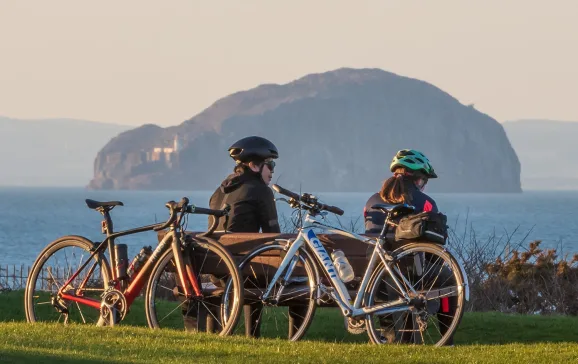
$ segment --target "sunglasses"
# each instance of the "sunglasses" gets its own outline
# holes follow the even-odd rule
[[[426,178],[421,178],[416,181],[416,186],[421,190],[423,190],[427,184],[428,183],[428,179]],[[418,183],[419,180],[422,183]]]
[[[268,160],[270,161],[265,161],[264,164],[267,165],[271,172],[274,172],[275,165],[276,165],[274,161],[272,160]]]

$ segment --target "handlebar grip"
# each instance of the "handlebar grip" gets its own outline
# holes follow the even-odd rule
[[[200,214],[211,215],[216,217],[220,217],[224,216],[228,214],[228,211],[224,210],[216,210],[205,208],[198,207],[194,206],[190,206],[186,209],[188,213],[196,214]]]
[[[178,202],[177,208],[182,209],[183,207],[188,205],[189,203],[189,199],[187,197],[183,197],[179,203]]]
[[[154,231],[158,231],[163,230],[167,228],[173,223],[176,218],[176,213],[174,208],[173,208],[171,209],[170,210],[170,215],[169,219],[165,223],[154,228],[153,229]]]
[[[324,210],[325,210],[336,214],[340,216],[344,215],[344,211],[338,207],[335,206],[325,205],[324,204],[321,206],[323,211]]]
[[[276,184],[272,184],[272,189],[279,193],[294,199],[296,200],[300,200],[300,196],[299,195],[280,186]]]
[[[172,200],[167,202],[165,205],[169,210],[170,212],[170,216],[168,220],[164,223],[154,228],[153,227],[153,231],[158,231],[163,230],[167,228],[174,222],[177,217],[178,210],[181,210],[183,206],[185,206],[189,202],[188,198],[185,197],[184,196],[178,204],[174,201]]]

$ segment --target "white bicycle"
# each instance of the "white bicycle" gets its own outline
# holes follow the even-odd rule
[[[461,265],[444,246],[426,242],[408,243],[392,251],[388,251],[385,237],[394,220],[413,211],[413,207],[406,204],[393,205],[381,204],[371,207],[387,214],[386,223],[379,237],[374,239],[328,225],[322,218],[329,212],[343,215],[342,209],[320,203],[316,197],[306,193],[299,195],[274,184],[275,191],[290,198],[281,199],[296,209],[305,210],[307,214],[296,238],[287,240],[281,239],[259,246],[247,254],[239,265],[244,277],[245,315],[244,328],[247,335],[262,337],[287,337],[292,341],[299,340],[306,332],[313,318],[317,304],[336,304],[346,318],[349,332],[358,333],[367,332],[372,343],[404,343],[444,345],[456,330],[463,313],[464,301],[470,299],[466,275]],[[344,283],[326,249],[316,234],[314,229],[345,236],[375,246],[362,278],[353,283]],[[353,301],[348,288],[352,287],[357,283],[357,290]]]

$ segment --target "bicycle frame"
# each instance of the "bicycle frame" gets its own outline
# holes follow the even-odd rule
[[[346,317],[357,317],[373,313],[380,314],[385,314],[408,310],[410,306],[410,297],[405,287],[409,287],[414,296],[416,293],[404,276],[399,271],[397,267],[392,268],[390,263],[394,259],[383,247],[385,233],[380,234],[379,238],[375,239],[366,237],[338,228],[327,225],[315,219],[308,213],[305,219],[305,226],[299,229],[299,233],[295,241],[289,241],[286,254],[261,299],[265,300],[269,298],[275,284],[286,268],[285,278],[291,274],[295,264],[294,258],[301,247],[306,244],[314,252],[319,264],[325,270],[336,293],[319,283],[319,287],[331,296],[336,302]],[[352,305],[350,295],[345,285],[339,277],[331,259],[325,248],[315,233],[314,227],[324,231],[352,238],[374,246],[373,252],[364,274],[355,298]],[[372,277],[374,268],[379,261],[383,263],[392,280],[403,296],[397,300],[370,307],[362,307],[364,293]],[[469,301],[469,287],[466,282],[465,288],[465,298]],[[465,281],[468,282],[463,267],[457,262]],[[398,278],[402,278],[403,284]],[[459,290],[465,287],[458,287]],[[278,292],[278,296],[282,293]]]
[[[171,246],[173,250],[177,270],[186,298],[202,296],[200,286],[191,268],[193,264],[181,254],[180,239],[180,227],[177,221],[169,227],[169,231],[159,243],[143,267],[123,291],[122,282],[119,278],[116,270],[117,260],[114,241],[117,237],[153,230],[161,225],[159,224],[149,225],[121,232],[113,233],[112,223],[109,213],[104,212],[103,231],[107,232],[107,238],[95,247],[91,255],[73,275],[66,281],[58,292],[62,298],[98,309],[101,309],[101,301],[75,294],[66,293],[61,291],[66,287],[92,262],[93,264],[86,279],[82,283],[77,292],[81,291],[88,278],[95,268],[98,262],[93,262],[93,257],[101,254],[108,249],[113,268],[108,270],[112,273],[112,280],[108,283],[116,289],[122,292],[126,300],[128,308],[138,296],[148,279],[153,268],[165,251]]]

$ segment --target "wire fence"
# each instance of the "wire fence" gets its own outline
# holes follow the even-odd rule
[[[0,265],[0,291],[24,289],[32,267],[23,265]],[[56,266],[55,267],[47,266],[40,273],[38,282],[41,286],[36,289],[49,289],[54,282],[63,282],[65,278],[71,274],[67,274],[64,268]]]
[[[24,289],[28,277],[30,272],[31,268],[30,266],[19,265],[0,265],[0,290],[11,290]]]

